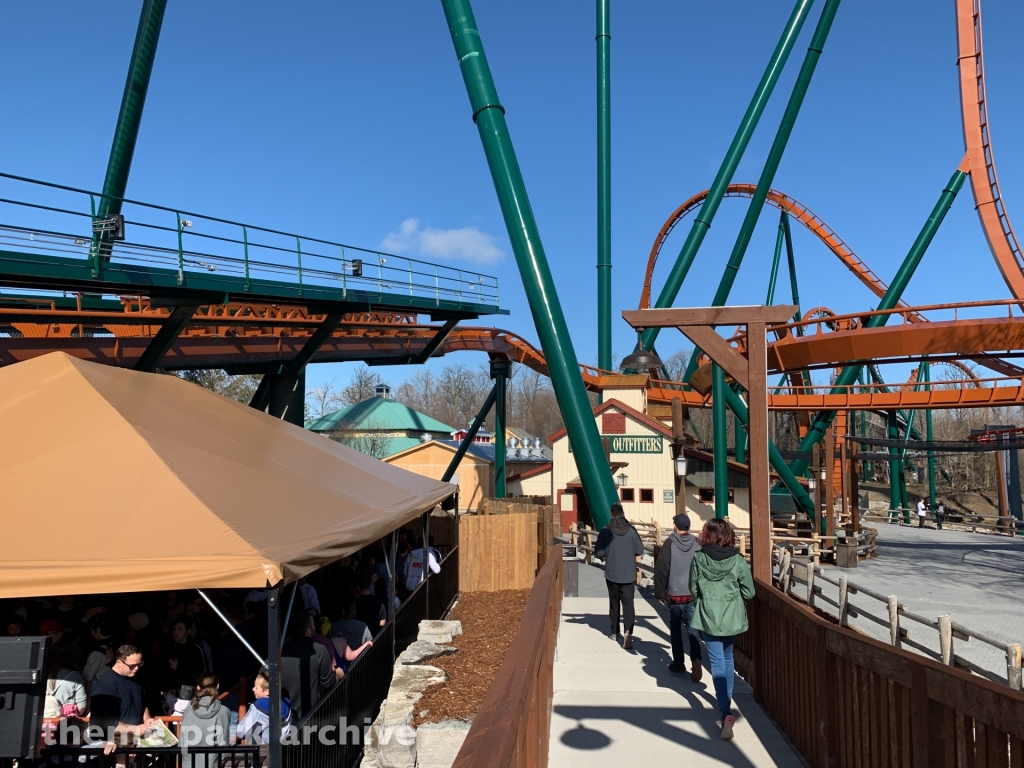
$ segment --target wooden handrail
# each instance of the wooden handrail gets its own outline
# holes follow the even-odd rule
[[[1018,766],[1024,753],[1024,694],[839,626],[761,580],[756,582],[756,596],[750,603],[750,630],[737,639],[737,666],[748,671],[756,699],[813,768],[857,766],[914,768],[930,766],[982,765],[1003,768]]]
[[[554,656],[562,599],[562,551],[556,546],[535,580],[519,628],[456,758],[452,768],[545,768],[547,761]]]

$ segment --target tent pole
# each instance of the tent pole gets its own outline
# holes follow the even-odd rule
[[[202,589],[196,590],[218,617],[222,620],[225,625],[249,651],[262,666],[267,666],[267,661],[261,657],[253,647],[218,608]]]
[[[392,531],[389,554],[390,558],[391,578],[388,591],[388,613],[389,621],[394,621],[395,617],[395,604],[397,584],[397,552],[398,530]],[[393,628],[391,635],[391,646],[392,664],[394,664],[396,658],[395,649],[395,640],[396,634]]]
[[[281,631],[279,622],[281,582],[270,588],[268,599],[267,624],[268,638],[268,655],[267,666],[269,682],[269,748],[268,755],[270,768],[282,768],[281,736],[282,730],[280,660]]]
[[[284,621],[281,625],[282,637],[286,636],[288,631],[290,619],[291,616],[296,594],[299,587],[298,580],[294,584],[285,615]]]

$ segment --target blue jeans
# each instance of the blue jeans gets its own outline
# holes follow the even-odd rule
[[[680,664],[684,663],[683,626],[685,625],[689,640],[689,654],[694,665],[699,665],[702,657],[697,629],[692,629],[691,624],[695,608],[695,602],[677,604],[669,603],[669,621],[673,663]]]
[[[716,636],[704,632],[703,637],[709,656],[712,678],[719,710],[723,718],[731,715],[731,702],[733,691],[735,673],[734,668],[733,648],[735,641],[735,636]]]

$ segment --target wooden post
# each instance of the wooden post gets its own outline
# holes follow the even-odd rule
[[[810,547],[810,561],[815,565],[820,564],[821,548],[821,541],[816,528],[812,532]]]
[[[835,436],[833,427],[829,426],[826,430],[824,444],[824,466],[826,475],[824,485],[825,510],[824,515],[824,535],[828,541],[835,533],[834,492]]]
[[[750,476],[750,514],[751,524],[753,577],[767,583],[771,583],[771,526],[769,484],[767,382],[767,358],[766,323],[762,320],[747,323],[748,433],[750,447],[748,461]]]
[[[850,476],[851,510],[853,522],[853,529],[854,534],[858,533],[861,529],[860,525],[859,490],[859,464],[857,457],[859,447],[855,441],[851,446]]]
[[[938,617],[938,626],[940,645],[941,658],[944,665],[952,666],[954,656],[953,647],[952,623],[950,614],[943,614]]]
[[[1013,690],[1021,690],[1022,686],[1022,653],[1020,644],[1008,644],[1006,648],[1007,668],[1007,679],[1009,687]]]
[[[815,492],[811,495],[814,502],[814,512],[811,522],[812,532],[816,532],[821,530],[821,526],[819,520],[819,516],[821,512],[821,503],[822,483],[820,479],[820,445],[817,443],[812,446],[812,454],[811,475],[815,483]]]
[[[788,546],[784,552],[780,567],[779,575],[781,588],[784,593],[788,594],[791,574],[791,550]]]
[[[839,577],[839,619],[840,625],[844,627],[848,626],[848,577],[844,575]]]
[[[846,531],[852,531],[851,504],[850,506],[848,472],[849,472],[848,455],[848,440],[843,439],[840,448],[840,474],[841,492],[842,510],[841,514],[843,519],[847,521]]]
[[[671,426],[673,437],[673,459],[684,455],[685,435],[685,413],[680,399],[674,398],[671,402]],[[673,472],[675,493],[674,504],[675,514],[686,514],[685,486],[685,477],[678,476],[673,465]]]
[[[592,562],[592,551],[591,534],[589,529],[585,529],[584,535],[586,540],[585,563],[589,566]]]
[[[806,602],[809,607],[813,608],[815,600],[814,588],[816,565],[812,560],[807,567],[807,585]]]
[[[889,621],[890,635],[890,640],[892,645],[897,648],[901,647],[900,628],[897,597],[894,594],[887,597]]]

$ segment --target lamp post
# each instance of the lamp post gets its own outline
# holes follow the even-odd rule
[[[628,481],[628,476],[623,472],[616,477],[616,481],[619,488],[624,487]]]

